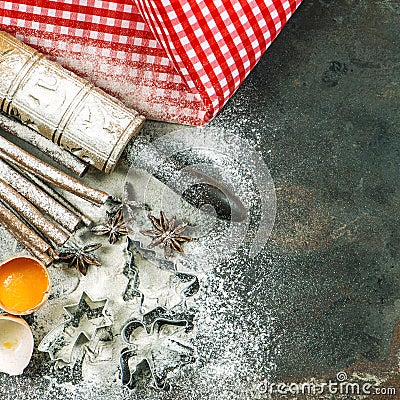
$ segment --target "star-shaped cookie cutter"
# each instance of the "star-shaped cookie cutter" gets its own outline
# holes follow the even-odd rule
[[[189,345],[183,343],[173,336],[186,330],[188,322],[183,320],[179,321],[175,321],[164,319],[156,319],[148,328],[144,322],[137,320],[128,321],[123,328],[121,334],[123,342],[128,346],[122,350],[120,357],[121,377],[123,385],[131,389],[136,387],[141,375],[147,370],[149,370],[154,383],[158,389],[168,389],[169,386],[167,380],[169,373],[195,361],[195,349]]]
[[[94,339],[99,329],[108,327],[112,325],[113,321],[106,313],[109,299],[94,300],[84,291],[78,303],[63,307],[65,311],[68,315],[68,319],[57,326],[46,335],[38,346],[39,351],[47,352],[53,361],[62,361],[66,363],[71,363],[72,356],[76,347]]]

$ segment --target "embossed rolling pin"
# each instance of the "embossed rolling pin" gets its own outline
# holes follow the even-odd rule
[[[0,31],[0,91],[1,111],[15,117],[44,136],[100,170],[109,173],[113,170],[122,152],[127,144],[139,131],[146,119],[138,113],[78,76],[49,60],[42,54],[7,33]]]
[[[59,65],[45,58],[45,56],[6,33],[0,31],[0,91],[1,111],[19,120],[48,139],[64,148],[82,160],[107,173],[112,171],[128,142],[138,134],[144,122],[145,118],[85,80],[68,71]],[[142,160],[140,166],[182,196],[194,206],[200,208],[205,204],[211,204],[220,218],[240,222],[246,218],[247,211],[238,197],[225,186],[206,175],[193,169],[188,169],[183,165],[165,156],[142,138],[138,137],[133,145],[146,152],[149,157]],[[181,180],[198,182],[184,193],[180,193]],[[150,159],[155,157],[162,161],[155,169]],[[171,174],[164,174],[165,170],[169,170],[174,175],[171,180]]]

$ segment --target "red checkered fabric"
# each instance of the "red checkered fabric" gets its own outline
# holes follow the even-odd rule
[[[299,5],[301,0],[118,0],[111,1],[91,0],[32,0],[6,1],[0,0],[0,28],[16,36],[120,99],[149,118],[195,125],[202,125],[216,115],[240,85]]]

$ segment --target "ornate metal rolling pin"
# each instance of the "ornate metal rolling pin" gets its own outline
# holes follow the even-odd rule
[[[15,117],[42,135],[99,169],[108,173],[113,170],[123,150],[132,137],[136,136],[145,120],[143,116],[125,106],[119,101],[55,63],[48,60],[41,54],[5,32],[0,33],[0,110],[7,114]],[[246,218],[247,212],[239,198],[223,185],[199,171],[187,169],[181,173],[184,166],[167,158],[148,144],[147,151],[161,155],[164,163],[159,164],[160,170],[155,170],[153,165],[143,162],[142,167],[179,193],[182,186],[179,182],[180,178],[196,183],[181,196],[196,207],[201,207],[205,204],[211,204],[220,218],[240,222]],[[169,169],[176,175],[173,180],[167,179],[162,169]]]
[[[47,182],[59,187],[95,204],[100,205],[104,204],[109,197],[107,193],[94,189],[82,183],[76,179],[70,176],[42,161],[0,136],[0,158],[6,161],[16,165],[22,169],[27,171]]]
[[[27,200],[10,186],[0,177],[0,199],[12,209],[21,216],[31,225],[47,238],[59,246],[62,246],[70,237],[52,222],[44,217],[42,213]]]
[[[51,264],[54,260],[51,255],[53,252],[53,248],[9,210],[0,203],[0,224],[6,228],[19,243],[23,244],[25,248],[35,256],[47,266]]]
[[[24,176],[2,160],[0,158],[0,178],[28,200],[35,206],[69,232],[72,233],[77,229],[82,220],[79,216],[72,212],[57,201],[47,193],[29,180]]]
[[[5,32],[0,32],[0,92],[1,110],[7,114],[14,116],[47,138],[99,169],[108,173],[113,170],[123,150],[132,137],[138,133],[145,119],[135,111],[124,106],[123,103],[111,97],[85,80],[66,70],[58,64],[47,59],[41,54]]]
[[[35,147],[59,164],[63,166],[78,176],[83,176],[88,169],[89,165],[44,137],[37,132],[25,125],[10,117],[0,113],[0,129],[7,133],[16,137],[26,142]]]

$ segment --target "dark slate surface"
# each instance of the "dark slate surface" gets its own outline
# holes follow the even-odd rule
[[[395,326],[400,313],[400,176],[399,172],[400,148],[400,3],[393,0],[327,0],[305,1],[244,83],[210,127],[230,126],[238,134],[255,142],[271,172],[277,189],[278,212],[275,227],[269,242],[256,260],[245,260],[246,270],[240,285],[232,289],[244,302],[236,317],[258,315],[259,323],[268,322],[266,310],[272,310],[277,319],[276,353],[272,355],[276,366],[276,379],[319,377],[333,374],[360,359],[378,365],[388,359]],[[31,385],[29,375],[25,380],[0,378],[3,392],[13,396],[24,391],[18,385]],[[230,279],[242,272],[243,264],[221,266],[220,274],[226,278],[226,289],[230,289]],[[169,131],[167,124],[149,122],[144,133]],[[216,398],[212,387],[204,394],[190,390],[192,398]],[[136,398],[163,398],[146,392],[142,397],[139,392]],[[188,398],[183,388],[176,398]],[[229,382],[232,388],[242,382]]]

